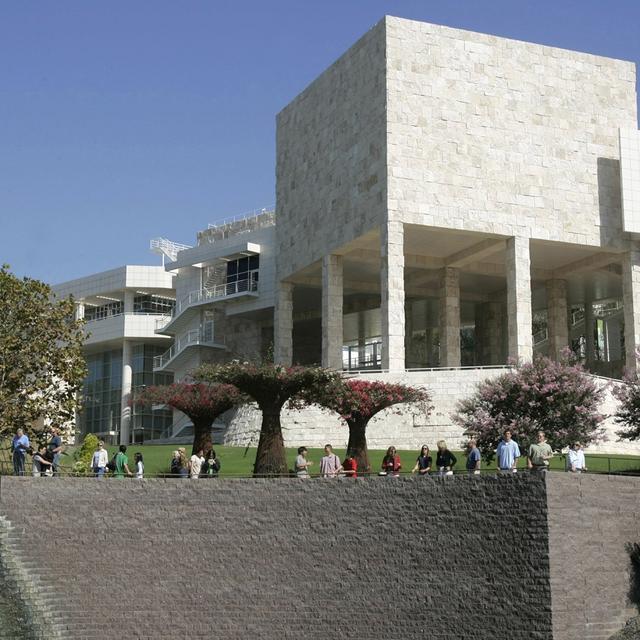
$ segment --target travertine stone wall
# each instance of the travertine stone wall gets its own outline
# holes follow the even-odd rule
[[[554,640],[606,640],[616,631],[622,628],[626,620],[638,614],[638,602],[629,602],[631,582],[631,560],[627,546],[640,543],[640,479],[611,476],[598,476],[566,474],[548,474],[547,480],[550,558]]]
[[[3,478],[0,512],[15,527],[1,553],[6,557],[28,559],[25,586],[35,587],[35,597],[52,613],[56,628],[45,637],[69,640],[108,637],[116,629],[131,639],[209,638],[279,640],[357,638],[380,640],[433,637],[442,640],[505,638],[512,640],[552,640],[545,485],[540,478],[522,477],[388,478],[321,480],[124,480]],[[57,517],[42,518],[55,504]]]
[[[439,362],[442,367],[450,366],[457,367],[461,365],[460,338],[460,294],[459,273],[458,269],[445,267],[440,274],[439,320],[440,354]]]
[[[565,280],[553,279],[546,282],[547,307],[548,321],[549,356],[554,359],[558,360],[561,356],[563,349],[567,348],[569,341],[568,316],[567,295],[567,284]]]
[[[322,366],[341,371],[343,366],[342,359],[343,333],[343,272],[342,257],[337,255],[323,256],[322,272]]]
[[[401,222],[389,221],[382,226],[381,241],[381,314],[382,344],[382,368],[392,371],[399,371],[405,369],[405,299],[404,276],[404,230]]]
[[[618,127],[637,129],[635,67],[633,63],[392,17],[386,17],[388,204],[390,218],[412,223],[598,246],[623,243],[620,200]]]
[[[370,421],[367,431],[369,448],[384,449],[392,445],[412,453],[402,453],[403,461],[410,459],[423,443],[433,448],[438,439],[444,438],[453,449],[460,449],[465,441],[460,427],[454,423],[452,417],[458,401],[472,394],[480,381],[505,373],[505,368],[491,369],[443,370],[391,374],[377,373],[367,374],[363,379],[407,384],[425,388],[430,391],[434,408],[430,415],[409,412],[398,415],[392,410],[381,412]],[[283,433],[286,446],[293,447],[304,445],[310,447],[321,447],[328,442],[337,447],[345,448],[348,440],[348,429],[336,414],[317,408],[310,408],[302,411],[283,410],[282,417]],[[255,407],[249,405],[227,413],[221,421],[228,425],[223,437],[223,444],[238,446],[257,445],[261,421],[261,415]],[[616,433],[621,427],[610,417],[603,423],[606,439],[588,448],[589,452],[607,454],[640,455],[640,442],[620,441]],[[604,388],[604,398],[599,410],[606,416],[612,416],[617,409],[617,402],[612,393],[610,380],[596,378],[596,382]]]
[[[385,147],[386,128],[385,51],[385,24],[383,20],[364,36],[277,115],[277,267],[280,280],[314,262],[350,241],[378,227],[385,218],[387,169]]]
[[[640,342],[640,250],[634,248],[624,256],[622,262],[622,277],[625,329],[625,356],[627,368],[631,371],[637,371],[637,358],[636,349]]]
[[[507,283],[507,317],[508,339],[508,357],[518,361],[528,361],[532,359],[533,353],[532,325],[531,285],[529,239],[522,237],[512,237],[507,240],[506,255]]]
[[[274,362],[288,366],[292,365],[293,351],[293,284],[288,282],[279,282],[277,286],[274,313]]]

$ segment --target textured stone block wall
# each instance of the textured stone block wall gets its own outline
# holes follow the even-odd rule
[[[624,626],[626,620],[638,614],[638,603],[629,602],[631,567],[630,555],[625,547],[629,544],[640,544],[640,479],[609,476],[550,474],[547,479],[550,558],[554,640],[606,640],[616,631]]]
[[[512,640],[551,639],[551,613],[544,481],[524,475],[516,477],[482,477],[335,480],[229,481],[130,481],[2,479],[0,513],[13,523],[12,550],[25,559],[44,602],[66,639],[110,636],[115,627],[126,637],[162,639],[220,637],[230,640],[253,637],[263,640],[359,638],[374,640],[433,637],[442,640],[505,638]]]
[[[382,221],[386,207],[386,179],[387,171],[385,149],[386,128],[385,51],[385,23],[381,22],[366,34],[277,115],[277,270],[279,278],[283,278],[326,255],[336,248],[378,227]]]
[[[387,140],[389,217],[409,223],[602,246],[622,239],[618,127],[636,128],[635,68],[633,63],[387,16],[386,29],[388,133]]]

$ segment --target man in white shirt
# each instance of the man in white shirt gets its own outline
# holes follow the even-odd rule
[[[569,450],[568,455],[568,471],[575,473],[580,473],[587,470],[585,457],[580,443],[576,442]]]
[[[197,479],[199,476],[203,465],[205,461],[204,457],[204,453],[201,448],[199,451],[191,456],[189,466],[191,479]]]
[[[324,456],[321,460],[320,465],[320,472],[322,477],[337,477],[342,469],[339,457],[333,453],[332,445],[328,444],[324,448]]]
[[[99,444],[98,449],[94,452],[91,466],[96,477],[101,478],[105,476],[106,469],[108,462],[108,453],[104,447],[104,442],[100,440]]]

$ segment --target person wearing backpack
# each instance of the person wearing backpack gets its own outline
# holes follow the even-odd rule
[[[343,469],[338,456],[334,453],[331,445],[327,444],[324,448],[324,456],[321,460],[320,465],[320,472],[322,477],[326,478],[333,477],[337,477]]]

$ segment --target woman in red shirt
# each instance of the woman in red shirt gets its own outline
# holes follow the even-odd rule
[[[345,476],[353,478],[357,477],[357,462],[352,453],[353,452],[347,451],[345,458],[342,465],[343,469],[343,472]]]

